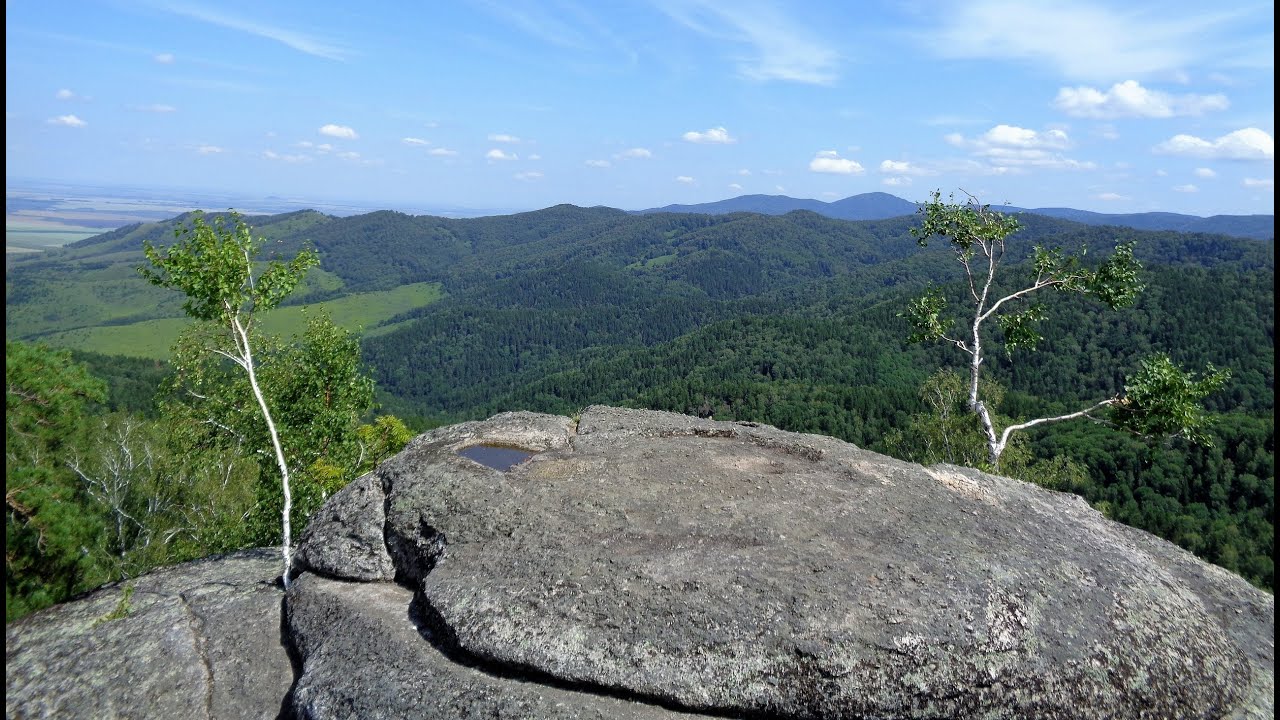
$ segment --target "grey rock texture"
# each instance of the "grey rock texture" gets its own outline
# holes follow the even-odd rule
[[[51,608],[6,625],[6,718],[140,718],[276,718],[295,677],[290,656],[281,641],[283,593],[275,583],[283,565],[278,549],[257,549],[164,568],[127,583],[108,585],[80,599]],[[133,586],[124,604],[126,586]]]
[[[1275,605],[1272,596],[1154,536],[1108,521],[1077,497],[959,467],[910,465],[829,438],[663,413],[591,407],[579,419],[516,412],[432,431],[336,495],[313,518],[295,556],[296,576],[285,598],[284,627],[296,666],[280,644],[279,556],[271,550],[167,569],[138,580],[133,612],[121,620],[98,621],[116,608],[119,586],[9,626],[8,717],[264,717],[341,718],[1198,718],[1273,718]],[[477,443],[522,448],[536,454],[503,473],[457,454]]]
[[[1076,497],[957,467],[921,468],[826,438],[663,413],[591,407],[573,430],[564,419],[518,413],[425,434],[377,470],[385,498],[385,543],[401,581],[416,584],[424,634],[447,653],[486,668],[509,669],[582,689],[698,712],[773,717],[1262,717],[1272,715],[1274,603],[1272,597],[1156,538],[1109,522]],[[458,457],[460,448],[479,442],[523,447],[540,453],[506,473]]]

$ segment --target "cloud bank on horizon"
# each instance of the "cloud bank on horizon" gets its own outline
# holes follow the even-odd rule
[[[1103,1],[1048,3],[976,0],[941,11],[920,3],[756,0],[624,0],[618,3],[477,1],[421,5],[181,0],[100,1],[64,8],[48,3],[6,4],[6,174],[10,178],[209,190],[408,206],[536,208],[561,203],[639,208],[707,202],[752,192],[828,199],[881,190],[919,201],[935,188],[1025,207],[1066,206],[1103,212],[1165,211],[1201,215],[1274,213],[1274,4]]]

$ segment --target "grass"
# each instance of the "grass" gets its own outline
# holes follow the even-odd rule
[[[416,283],[385,291],[355,294],[311,306],[290,306],[277,309],[261,318],[261,329],[269,334],[296,335],[304,331],[308,313],[322,307],[328,310],[335,324],[349,330],[369,334],[379,334],[390,329],[378,327],[380,323],[396,315],[438,301],[443,295],[439,283]],[[108,354],[153,359],[168,359],[173,342],[190,321],[184,317],[169,317],[119,325],[87,327],[45,335],[39,339],[50,345]]]

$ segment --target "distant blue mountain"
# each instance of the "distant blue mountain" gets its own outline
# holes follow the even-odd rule
[[[636,211],[640,214],[669,212],[674,213],[723,214],[738,212],[749,212],[770,215],[781,215],[798,210],[807,210],[832,218],[850,220],[875,220],[914,214],[917,204],[884,192],[871,192],[831,202],[778,195],[746,195],[714,202],[689,205],[673,205]],[[1261,239],[1274,239],[1274,215],[1218,215],[1207,217],[1164,212],[1109,214],[1066,208],[1044,208],[1028,209],[1011,206],[996,206],[1000,211],[1032,213],[1092,225],[1116,226],[1144,230],[1163,230],[1193,233],[1204,233]]]
[[[751,212],[769,215],[782,215],[795,210],[807,210],[832,218],[850,220],[873,220],[912,214],[918,205],[887,193],[874,192],[852,196],[839,201],[827,202],[811,199],[801,199],[780,195],[747,195],[715,202],[692,205],[674,205],[638,211],[640,213],[657,213],[661,212],[711,214],[723,214],[737,212]]]

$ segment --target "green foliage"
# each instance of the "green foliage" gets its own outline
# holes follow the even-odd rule
[[[939,371],[925,381],[920,388],[920,397],[925,409],[910,416],[902,426],[890,432],[884,439],[884,449],[893,456],[926,465],[945,463],[989,470],[987,441],[977,417],[968,408],[968,382],[959,372],[944,369]],[[1087,477],[1087,468],[1065,456],[1060,455],[1040,461],[1030,450],[1026,438],[1019,436],[1013,439],[1003,454],[1000,470],[1003,474],[1053,489],[1069,488]],[[984,380],[979,391],[991,407],[1000,408],[1006,390],[997,383]]]
[[[144,242],[144,252],[152,267],[141,266],[140,273],[150,284],[181,291],[186,297],[182,308],[189,316],[202,321],[228,322],[235,316],[264,312],[277,306],[290,294],[310,268],[320,262],[314,251],[303,250],[287,263],[273,260],[254,278],[254,263],[262,248],[262,241],[253,237],[251,229],[237,212],[230,213],[231,228],[223,216],[216,216],[212,225],[206,223],[200,211],[192,213],[191,225],[180,225],[174,232],[177,242],[167,248],[158,248],[149,241]]]
[[[1193,442],[1208,443],[1210,439],[1206,432],[1209,419],[1202,406],[1203,399],[1222,388],[1230,377],[1229,370],[1217,370],[1211,363],[1199,380],[1179,369],[1166,355],[1158,354],[1143,360],[1140,370],[1131,377],[1126,385],[1124,398],[1112,408],[1112,418],[1120,426],[1143,436],[1166,437],[1181,437]]]
[[[1142,265],[1135,259],[1133,243],[1121,244],[1095,271],[1086,268],[1078,257],[1067,255],[1057,248],[1034,247],[1031,258],[1033,276],[1029,284],[1013,290],[1004,289],[996,273],[1006,254],[1006,239],[1021,228],[1019,221],[978,203],[971,195],[967,203],[942,202],[938,191],[933,192],[930,201],[920,206],[921,225],[911,231],[922,247],[934,235],[947,238],[963,270],[968,289],[967,308],[971,308],[972,320],[965,319],[965,328],[952,337],[947,334],[954,321],[941,317],[947,306],[944,295],[932,287],[921,297],[908,303],[903,315],[912,327],[908,342],[944,339],[967,355],[970,372],[967,407],[978,419],[988,448],[987,465],[997,470],[1014,434],[1041,424],[1096,417],[1096,411],[1111,405],[1114,417],[1138,431],[1163,434],[1174,430],[1195,438],[1203,420],[1196,403],[1224,384],[1228,375],[1212,373],[1202,384],[1193,383],[1163,356],[1143,361],[1143,371],[1126,385],[1126,395],[1094,400],[1082,410],[1023,421],[996,422],[994,404],[983,391],[980,375],[988,355],[986,349],[995,338],[984,338],[983,323],[994,319],[1007,354],[1018,348],[1036,349],[1042,338],[1037,326],[1048,317],[1045,307],[1039,304],[1015,310],[1034,293],[1046,289],[1093,296],[1112,309],[1133,305],[1142,289],[1138,276]]]
[[[258,375],[275,421],[288,467],[293,468],[291,522],[301,530],[308,516],[330,495],[359,474],[364,446],[358,431],[361,419],[373,408],[373,382],[361,362],[357,337],[333,324],[326,313],[311,316],[305,334],[287,342],[272,336],[255,336]],[[173,351],[174,374],[164,388],[162,407],[165,420],[186,446],[255,457],[262,468],[254,485],[255,498],[247,519],[253,543],[269,544],[281,541],[280,515],[284,507],[279,473],[271,468],[269,427],[256,407],[247,375],[216,350],[222,349],[226,337],[218,325],[195,324]]]
[[[60,462],[65,447],[72,442],[87,404],[105,400],[104,383],[90,376],[83,366],[70,362],[69,353],[53,351],[45,346],[6,341],[6,619],[56,603],[105,579],[95,568],[86,548],[95,546],[101,527],[99,519],[79,511],[86,499],[74,476]]]
[[[975,245],[1002,245],[1007,237],[1020,229],[1021,225],[1017,217],[993,211],[989,205],[982,205],[974,201],[956,204],[952,195],[949,203],[942,203],[940,191],[936,190],[931,193],[930,200],[922,205],[919,212],[922,218],[921,224],[911,229],[911,233],[921,247],[926,247],[929,239],[935,236],[948,238],[959,258],[966,262],[975,256]]]

